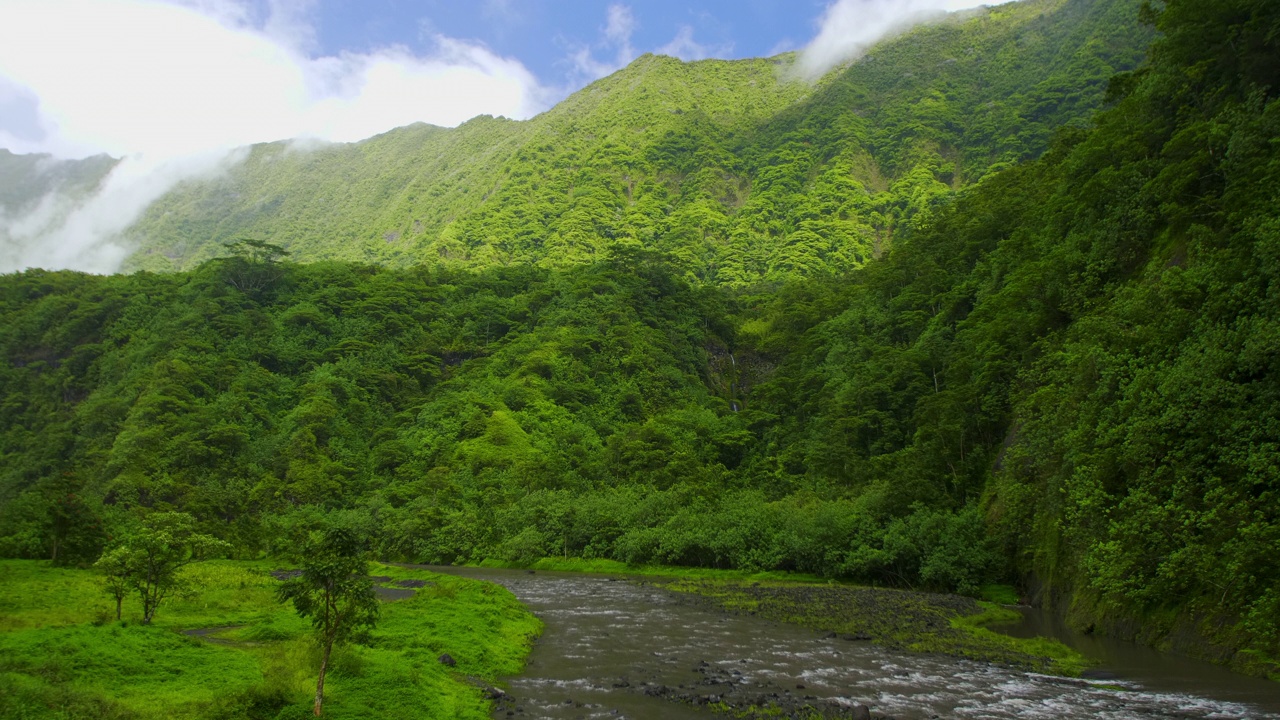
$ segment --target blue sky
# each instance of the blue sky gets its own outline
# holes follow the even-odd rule
[[[344,50],[364,51],[394,43],[426,50],[435,34],[479,42],[501,55],[518,58],[546,85],[560,85],[578,78],[571,56],[587,47],[601,59],[617,57],[607,35],[611,5],[625,7],[634,21],[629,43],[639,53],[656,51],[683,37],[688,39],[684,50],[692,51],[691,43],[708,56],[728,58],[756,57],[801,47],[816,34],[820,17],[828,3],[820,0],[697,0],[690,2],[667,0],[621,3],[604,0],[476,0],[470,3],[453,0],[369,0],[360,3],[341,0],[322,0],[314,6],[315,38],[320,52],[335,53]]]
[[[451,127],[483,114],[526,120],[548,109],[571,92],[618,69],[648,51],[685,59],[761,57],[792,49],[800,51],[795,65],[783,70],[791,81],[815,78],[856,57],[879,39],[945,12],[982,4],[979,0],[329,0],[0,0],[0,149],[70,158],[106,153],[123,159],[94,196],[74,207],[54,196],[8,226],[19,249],[0,259],[0,272],[32,266],[112,272],[127,252],[115,239],[148,205],[182,180],[224,172],[246,157],[246,145],[287,140],[298,150],[329,142],[354,142],[416,122]]]
[[[793,49],[801,51],[797,74],[813,78],[847,60],[884,35],[943,11],[979,4],[980,0],[441,0],[0,0],[0,146],[17,152],[46,152],[69,158],[99,152],[169,158],[221,152],[259,142],[298,138],[349,143],[417,121],[451,127],[482,113],[524,119],[546,110],[566,95],[650,52],[691,60],[766,56]]]

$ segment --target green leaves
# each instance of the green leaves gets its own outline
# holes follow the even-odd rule
[[[196,520],[191,514],[174,512],[157,512],[148,515],[101,557],[96,565],[106,576],[107,589],[117,600],[117,613],[119,617],[119,604],[127,588],[138,592],[142,605],[142,623],[150,623],[164,600],[174,595],[194,591],[179,578],[179,570],[186,565],[230,549],[229,544],[208,535],[196,532]]]
[[[379,615],[378,600],[368,576],[368,565],[364,543],[354,531],[344,528],[334,528],[324,533],[322,538],[301,549],[301,573],[282,582],[277,592],[281,601],[293,604],[299,615],[310,619],[322,641],[327,644],[346,642],[354,635],[375,625]]]

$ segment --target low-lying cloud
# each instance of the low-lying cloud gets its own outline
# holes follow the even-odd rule
[[[8,231],[0,235],[0,273],[33,266],[74,268],[99,272],[115,271],[126,251],[112,243],[115,234],[132,224],[147,206],[183,178],[223,166],[230,150],[254,143],[299,137],[334,142],[356,141],[416,121],[451,127],[482,113],[524,119],[548,107],[553,95],[519,61],[500,56],[480,45],[438,35],[431,38],[432,51],[422,54],[397,45],[368,52],[312,57],[306,53],[314,40],[305,19],[306,0],[273,0],[268,16],[255,24],[247,6],[235,0],[184,0],[181,4],[134,0],[5,0],[0,5],[0,116],[0,146],[20,153],[43,152],[66,158],[105,152],[124,159],[106,181],[100,194],[83,206],[67,207],[65,198],[48,198],[25,217],[1,219]]]
[[[977,7],[994,3],[971,0],[838,0],[828,5],[819,22],[819,33],[802,52],[796,65],[800,74],[809,79],[816,79],[835,67],[859,57],[877,42],[903,32],[916,25],[939,18],[945,13]]]
[[[215,151],[168,159],[154,159],[148,156],[134,156],[118,164],[102,182],[96,193],[80,199],[57,191],[44,195],[34,207],[10,219],[0,210],[0,271],[6,272],[34,267],[104,273],[116,271],[129,253],[129,249],[114,239],[136,221],[140,213],[180,181],[223,171],[246,153],[242,150],[229,152]]]
[[[0,207],[0,273],[36,266],[113,273],[130,251],[115,239],[157,199],[183,179],[223,171],[235,161],[233,150],[255,143],[300,138],[316,143],[357,141],[416,121],[451,127],[482,113],[527,119],[576,86],[615,71],[637,57],[632,38],[639,25],[627,4],[610,5],[598,43],[569,53],[570,87],[546,87],[520,62],[475,43],[431,33],[428,52],[395,45],[364,52],[317,55],[314,29],[309,20],[314,0],[267,0],[265,16],[246,0],[5,0],[0,3],[0,147],[21,153],[43,152],[60,157],[80,157],[103,152],[123,158],[91,199],[74,201],[55,193],[21,212]],[[859,55],[878,40],[945,11],[977,6],[975,0],[838,0],[825,9],[816,38],[801,54],[799,68],[813,78]],[[656,50],[688,60],[727,54],[731,48],[698,44],[690,27],[682,27],[670,43]]]

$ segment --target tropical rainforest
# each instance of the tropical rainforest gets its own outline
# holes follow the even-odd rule
[[[28,269],[0,280],[0,555],[91,564],[118,529],[151,512],[185,511],[242,559],[277,556],[333,523],[361,529],[384,561],[530,563],[547,555],[701,567],[796,571],[867,583],[965,593],[1003,581],[1088,628],[1199,654],[1254,674],[1280,674],[1280,3],[1263,0],[1025,0],[916,29],[813,84],[788,76],[791,58],[687,63],[649,55],[528,122],[481,117],[455,129],[409,126],[355,145],[308,147],[287,143],[255,146],[226,174],[185,183],[153,205],[131,230],[134,273],[102,276]]]

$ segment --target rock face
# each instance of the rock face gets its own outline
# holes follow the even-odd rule
[[[440,663],[446,666],[451,668],[456,666],[456,661],[448,654],[446,653],[441,655],[438,659]]]

